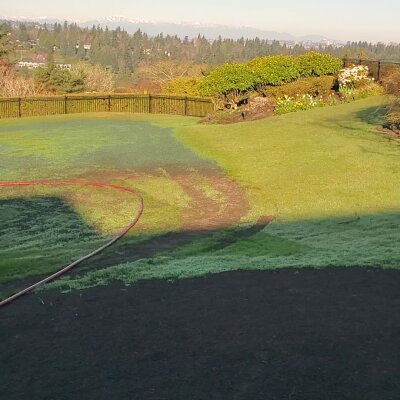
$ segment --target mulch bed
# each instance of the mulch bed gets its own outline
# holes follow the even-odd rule
[[[170,282],[158,280],[148,281],[129,287],[117,283],[80,292],[62,294],[53,292],[30,295],[0,310],[0,399],[59,400],[113,399],[124,400],[192,400],[235,399],[258,400],[309,399],[383,400],[400,399],[400,271],[349,269],[318,270],[242,271],[224,273],[203,278]]]

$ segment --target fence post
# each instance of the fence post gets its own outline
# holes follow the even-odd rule
[[[152,110],[151,103],[152,98],[151,94],[149,94],[148,99],[148,113],[150,114]]]
[[[67,96],[64,96],[64,114],[67,114]]]
[[[108,98],[108,111],[111,112],[111,95],[109,95]]]
[[[188,114],[188,98],[186,95],[185,100],[185,104],[184,115],[187,116]]]
[[[380,81],[381,73],[381,62],[379,59],[378,63],[377,72],[377,79],[378,83]]]
[[[20,96],[18,99],[18,115],[21,119],[22,113],[22,100]]]

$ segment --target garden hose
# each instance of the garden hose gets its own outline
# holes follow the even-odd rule
[[[143,212],[144,206],[143,197],[138,191],[124,187],[115,185],[102,183],[59,181],[29,181],[27,182],[0,182],[0,187],[36,186],[86,186],[93,187],[110,188],[130,193],[139,199],[139,207],[132,221],[115,237],[100,247],[88,254],[82,257],[56,272],[34,284],[16,293],[0,302],[0,307],[7,305],[40,286],[56,279],[68,272],[84,261],[89,259],[105,250],[127,234],[138,222]]]

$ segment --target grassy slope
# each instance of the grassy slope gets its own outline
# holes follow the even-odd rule
[[[142,233],[145,228],[147,234],[172,229],[180,229],[180,215],[189,200],[179,184],[171,180],[165,170],[171,165],[186,168],[216,167],[211,163],[203,160],[184,146],[172,136],[172,128],[195,123],[197,119],[162,116],[140,116],[97,114],[84,117],[80,115],[0,121],[0,168],[2,181],[32,180],[83,180],[109,182],[134,187],[140,190],[145,198],[146,212],[141,221]],[[1,188],[0,193],[0,282],[14,278],[48,272],[92,250],[128,223],[135,211],[136,205],[131,196],[111,189],[39,187],[35,188]],[[13,202],[7,200],[31,198],[30,202]],[[93,227],[97,229],[98,235],[92,235]],[[43,201],[52,207],[43,207]]]
[[[86,173],[119,170],[151,170],[160,169],[172,164],[195,167],[206,163],[174,139],[171,130],[195,123],[197,119],[162,116],[136,116],[112,114],[95,114],[85,116],[79,115],[37,118],[25,118],[21,120],[6,120],[0,122],[0,148],[2,155],[0,162],[2,180],[31,179],[68,179],[81,176]]]
[[[264,214],[278,217],[275,223],[249,239],[216,249],[214,245],[230,233],[221,232],[150,261],[144,260],[88,274],[78,281],[55,283],[54,288],[84,287],[102,283],[114,278],[128,282],[153,277],[183,277],[240,268],[266,269],[283,267],[366,266],[400,267],[400,231],[400,178],[399,145],[377,135],[374,124],[379,118],[382,99],[369,99],[350,104],[287,115],[267,120],[228,126],[188,126],[175,128],[177,137],[201,155],[217,161],[229,174],[245,188],[252,205],[252,210],[245,220],[253,221]]]
[[[7,281],[9,277],[15,278],[49,272],[93,250],[103,244],[105,240],[92,229],[88,227],[76,212],[66,203],[56,197],[40,197],[38,198],[27,198],[0,200],[0,255],[0,281]]]
[[[184,143],[202,155],[215,160],[237,181],[246,189],[252,203],[252,216],[273,215],[284,221],[386,211],[400,209],[400,179],[399,146],[389,142],[376,134],[376,127],[364,120],[374,115],[379,116],[379,107],[382,103],[381,99],[369,99],[350,104],[285,115],[267,120],[223,126],[199,126],[186,130],[180,130],[178,136]]]

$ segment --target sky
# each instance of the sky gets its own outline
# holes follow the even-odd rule
[[[393,41],[400,42],[400,1],[396,0],[302,0],[286,0],[282,1],[256,0],[155,0],[148,1],[136,0],[30,0],[9,1],[0,0],[0,16],[20,16],[33,17],[46,16],[72,20],[84,20],[96,19],[108,16],[123,16],[129,18],[168,22],[193,22],[245,26],[290,33],[295,35],[320,34],[332,39],[344,40]]]

